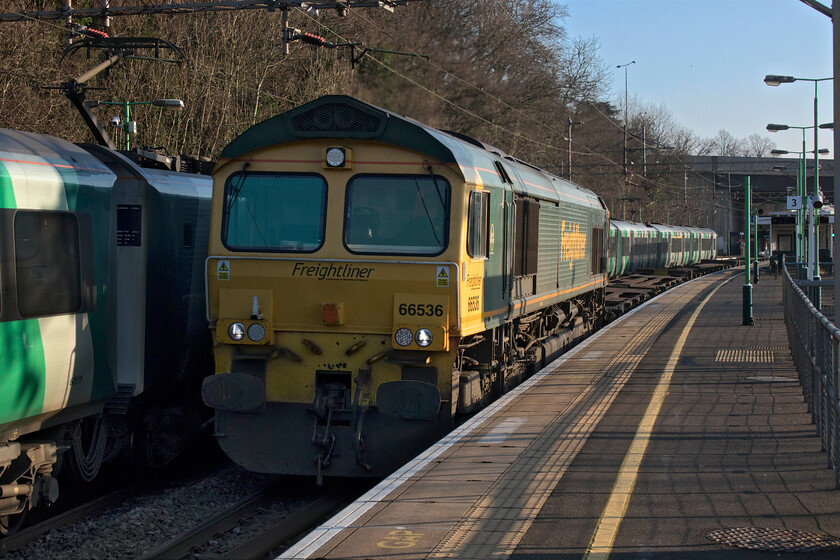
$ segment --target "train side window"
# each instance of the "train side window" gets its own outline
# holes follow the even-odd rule
[[[14,219],[15,268],[16,266],[18,311],[22,317],[27,318],[82,311],[81,277],[81,263],[79,245],[79,224],[75,215],[68,212],[30,211],[18,211]]]
[[[487,258],[488,250],[489,192],[474,191],[470,193],[468,221],[467,242],[467,251],[470,257],[477,259]]]

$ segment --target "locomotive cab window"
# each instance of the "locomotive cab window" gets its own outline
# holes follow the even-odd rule
[[[345,211],[344,242],[349,251],[354,253],[373,254],[438,255],[447,247],[448,236],[450,185],[443,177],[429,175],[415,176],[389,175],[358,175],[348,183]]]
[[[474,191],[470,193],[468,220],[467,243],[467,251],[470,257],[477,259],[486,258],[488,253],[488,240],[489,198],[489,192]]]
[[[78,312],[82,311],[81,264],[79,245],[79,226],[75,215],[65,212],[33,211],[18,211],[14,219],[15,267],[17,280],[17,295],[18,311],[21,317],[29,318],[64,313]]]
[[[223,223],[223,242],[230,250],[288,252],[314,252],[322,246],[324,240],[327,188],[326,181],[320,175],[243,172],[231,174],[226,184]]]

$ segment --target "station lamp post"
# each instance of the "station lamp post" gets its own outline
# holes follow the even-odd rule
[[[744,239],[745,243],[744,247],[745,265],[745,282],[743,286],[742,307],[742,325],[747,326],[754,326],[752,289],[751,278],[751,252],[750,248],[751,242],[751,200],[750,177],[746,176],[744,184]]]
[[[807,260],[805,246],[805,240],[803,232],[805,219],[805,206],[802,201],[804,196],[806,180],[806,154],[814,152],[780,150],[782,149],[774,149],[770,152],[772,156],[777,156],[793,154],[797,155],[797,166],[795,179],[796,183],[795,189],[796,199],[795,217],[796,221],[796,243],[795,247],[796,251],[798,275],[800,279],[805,279],[804,269],[802,263]],[[787,166],[774,166],[773,170],[780,171],[787,171]],[[827,148],[819,149],[820,154],[828,154],[829,150]]]
[[[768,124],[766,128],[770,133],[792,129],[802,130],[802,142],[803,148],[801,152],[794,152],[802,155],[802,186],[798,195],[803,197],[803,210],[806,206],[805,201],[810,199],[812,203],[807,206],[813,210],[807,214],[809,218],[806,223],[809,222],[806,248],[807,262],[807,277],[816,281],[820,281],[819,270],[819,208],[822,204],[816,200],[821,200],[819,185],[819,153],[826,153],[815,145],[815,149],[810,152],[806,150],[805,130],[832,127],[834,124],[805,126],[794,126],[782,124]],[[805,198],[807,194],[806,175],[806,157],[807,153],[814,153],[814,184],[812,196]],[[819,300],[819,292],[815,291],[815,298]],[[813,301],[814,305],[818,307],[819,301]]]
[[[840,75],[840,1],[834,1],[829,7],[816,0],[803,0],[801,1],[832,20],[832,42],[833,48],[832,65],[833,75]],[[833,91],[834,109],[834,122],[840,121],[840,88],[834,86]],[[833,180],[835,206],[840,200],[840,173],[835,172]],[[840,255],[840,236],[837,231],[839,222],[835,219],[834,230],[835,234],[834,241],[834,255]],[[840,136],[834,134],[834,147],[835,159],[840,151]],[[840,274],[834,274],[834,281],[835,295],[840,294]],[[835,305],[835,325],[840,325],[840,305]],[[798,79],[787,76],[780,83],[788,83]],[[816,84],[815,86],[815,106],[816,104]],[[771,83],[775,81],[771,76]],[[840,481],[837,486],[840,487]],[[815,117],[815,125],[817,120]]]
[[[124,150],[131,150],[131,135],[137,132],[136,121],[131,121],[130,110],[131,107],[139,105],[151,105],[177,111],[183,109],[184,105],[183,101],[179,99],[157,99],[150,101],[128,101],[122,102],[100,101],[93,101],[89,102],[89,106],[93,107],[101,105],[110,105],[123,107],[123,122],[120,124],[118,116],[112,122],[117,126],[121,126],[124,133]]]
[[[628,189],[629,183],[627,159],[628,159],[627,152],[628,115],[628,66],[635,64],[635,60],[624,64],[617,65],[616,68],[619,69],[624,68],[625,86],[624,124],[623,160],[624,184],[624,191],[623,195],[626,197]],[[622,219],[625,219],[624,202],[622,202]]]
[[[766,75],[764,81],[767,85],[775,87],[785,83],[792,83],[798,81],[808,81],[814,83],[814,123],[812,127],[808,127],[814,129],[814,188],[813,195],[815,200],[820,196],[819,189],[819,167],[818,160],[819,146],[818,135],[819,131],[818,104],[818,86],[819,82],[824,81],[833,80],[833,77],[821,78],[803,78],[791,76],[777,75]],[[816,268],[812,270],[809,264],[809,277],[813,271],[813,280],[819,281],[819,229],[818,225],[819,215],[819,210],[815,209],[813,219],[817,221],[817,225],[813,240],[814,244],[813,252],[816,254],[815,262]],[[819,302],[815,300],[814,304],[819,308]],[[803,144],[804,142],[804,130],[803,132]],[[800,128],[798,127],[787,127],[790,128]]]

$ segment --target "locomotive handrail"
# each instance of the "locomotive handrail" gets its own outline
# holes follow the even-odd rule
[[[783,266],[784,275],[783,288],[783,301],[786,325],[793,358],[808,406],[823,446],[827,453],[829,467],[835,470],[835,488],[840,489],[840,389],[840,329],[836,326],[815,307],[788,272],[787,267]]]

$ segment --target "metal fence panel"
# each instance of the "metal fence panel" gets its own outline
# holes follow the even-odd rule
[[[836,488],[840,488],[840,425],[840,400],[837,395],[840,382],[840,330],[819,311],[792,279],[786,267],[782,267],[785,277],[783,284],[783,303],[785,311],[785,320],[793,358],[809,410],[817,427],[817,433],[827,454],[829,467],[834,469]],[[832,292],[830,301],[833,308],[834,298]]]

